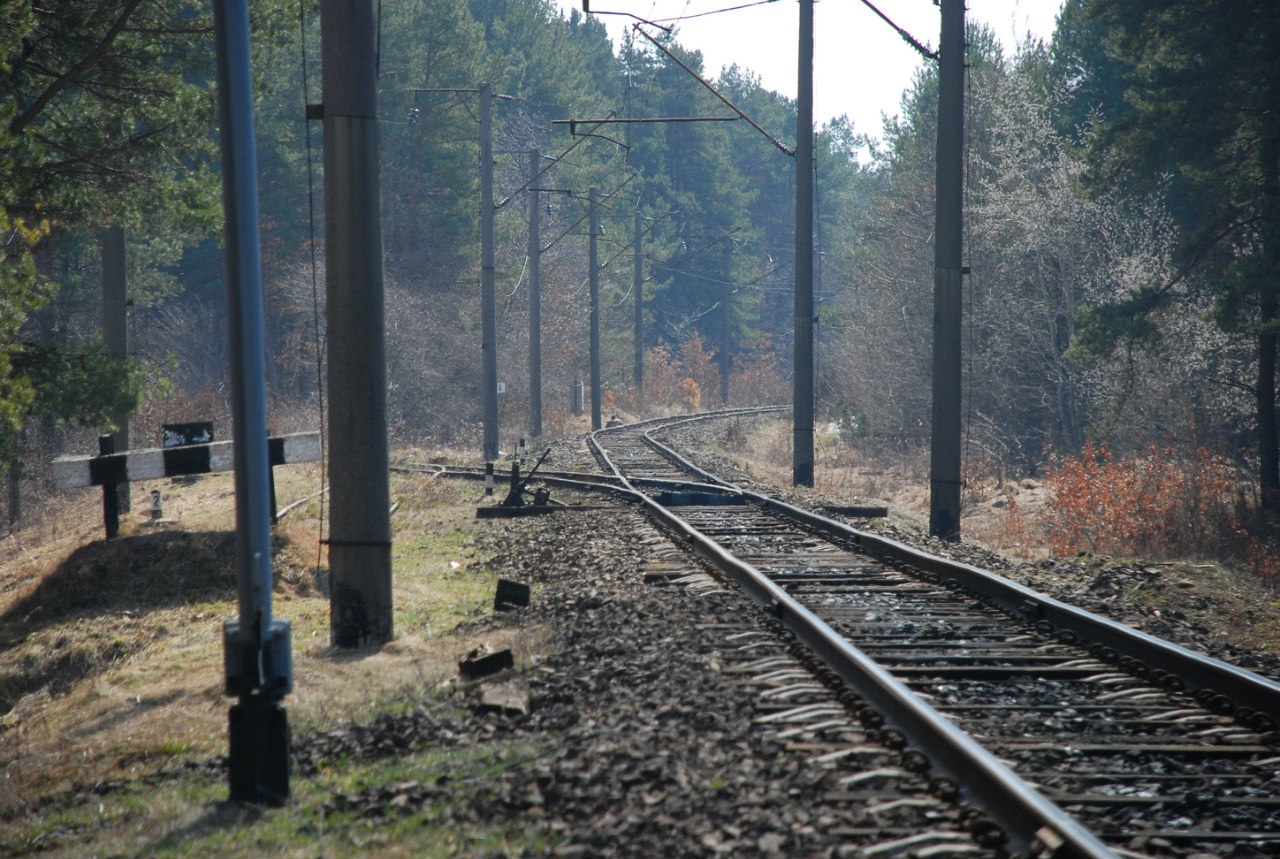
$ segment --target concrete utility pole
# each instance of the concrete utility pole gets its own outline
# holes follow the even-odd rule
[[[795,275],[794,308],[795,322],[793,368],[793,486],[814,486],[813,287],[813,24],[814,0],[800,0],[796,160]]]
[[[644,346],[643,323],[643,293],[644,273],[642,243],[642,215],[638,206],[634,213],[633,234],[633,249],[634,253],[633,276],[634,310],[633,340],[634,356],[634,385],[636,393],[638,411],[644,411]]]
[[[541,158],[539,150],[535,147],[529,150],[530,179],[528,192],[529,216],[528,242],[529,290],[529,417],[530,435],[536,438],[542,434],[541,357],[541,293],[540,270],[541,243],[540,238],[540,196],[537,178],[539,174]]]
[[[214,4],[218,97],[221,139],[231,370],[236,511],[236,559],[239,617],[224,624],[225,691],[239,698],[229,713],[229,777],[231,801],[281,806],[289,797],[290,738],[286,712],[280,701],[292,688],[289,622],[272,616],[271,501],[265,394],[265,352],[252,87],[247,0],[223,0]]]
[[[600,350],[600,313],[598,247],[598,237],[600,230],[598,214],[597,189],[593,187],[589,190],[589,276],[590,332],[589,337],[592,429],[599,430],[602,426],[601,412],[602,404]]]
[[[936,158],[936,202],[934,323],[930,489],[930,534],[955,541],[960,534],[961,458],[961,416],[962,222],[964,95],[964,0],[942,0],[939,57],[940,88]]]
[[[479,85],[480,111],[480,162],[481,184],[480,219],[481,242],[482,344],[483,453],[486,461],[497,460],[499,453],[499,438],[497,388],[497,347],[494,224],[492,128],[492,86],[486,82]]]
[[[391,540],[389,505],[383,274],[376,95],[375,16],[371,0],[321,0],[326,232],[326,279],[329,387],[331,642],[339,648],[359,648],[379,645],[392,639]]]
[[[129,357],[127,321],[127,276],[126,237],[123,227],[111,226],[100,230],[100,254],[102,274],[101,330],[107,355],[114,360],[123,361]],[[113,416],[118,428],[111,434],[113,451],[129,451],[129,414]],[[131,501],[129,483],[117,484],[118,505],[121,512],[129,512]]]
[[[723,261],[722,282],[720,286],[719,326],[721,339],[718,358],[720,381],[720,398],[723,405],[728,405],[730,390],[730,376],[732,364],[731,346],[732,334],[731,304],[732,286],[732,242],[726,239]]]

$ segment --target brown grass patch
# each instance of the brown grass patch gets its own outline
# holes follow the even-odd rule
[[[76,796],[87,786],[134,777],[176,761],[225,755],[227,714],[233,700],[223,694],[222,624],[236,614],[234,499],[230,475],[183,484],[155,481],[165,495],[165,514],[177,522],[154,530],[140,518],[149,506],[137,504],[152,485],[135,486],[135,513],[124,522],[125,536],[107,543],[101,539],[99,496],[85,490],[63,499],[58,528],[43,521],[11,536],[0,549],[0,766],[7,776],[0,784],[0,829],[51,803]],[[419,694],[457,676],[457,659],[476,646],[511,647],[523,662],[543,648],[542,629],[453,632],[459,623],[488,613],[494,579],[473,539],[476,488],[406,474],[393,477],[395,546],[393,556],[396,639],[380,649],[343,653],[330,648],[325,559],[319,540],[325,503],[318,493],[319,467],[293,466],[275,470],[280,505],[313,496],[279,523],[274,539],[274,613],[291,621],[294,641],[294,692],[285,699],[294,732],[329,724],[337,718],[367,719],[411,692]]]

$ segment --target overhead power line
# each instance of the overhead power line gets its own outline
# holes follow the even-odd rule
[[[749,116],[718,91],[707,81],[680,59],[657,39],[649,34],[638,23],[632,25],[633,29],[654,45],[666,56],[700,83],[719,100],[764,136],[777,148],[788,156],[794,158],[796,154],[794,149],[789,148],[757,123]]]
[[[657,25],[660,22],[677,22],[688,20],[750,8],[763,5],[768,5],[777,2],[777,0],[756,0],[756,2],[743,3],[738,5],[710,11],[676,17],[662,18],[647,22]]]
[[[917,40],[907,31],[898,25],[868,0],[861,0],[862,3],[895,30],[903,40],[925,57],[936,61],[939,57],[938,51],[932,50]]]
[[[579,145],[591,135],[587,134],[577,139],[561,153],[553,158],[549,159],[549,163],[495,206],[495,211],[501,210],[520,194],[529,188],[556,165]],[[593,122],[602,123],[609,120],[593,120]],[[599,125],[597,124],[592,130]]]

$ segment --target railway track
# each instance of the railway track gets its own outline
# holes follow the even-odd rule
[[[591,436],[593,452],[610,477],[590,479],[638,493],[650,514],[687,546],[739,583],[778,625],[817,656],[819,678],[839,690],[842,703],[887,745],[903,748],[901,768],[926,774],[937,797],[970,801],[987,815],[974,820],[979,842],[1019,856],[1280,856],[1280,684],[1080,610],[969,566],[940,559],[735,486],[695,467],[655,437],[682,422],[663,421],[605,430]],[[831,715],[819,707],[807,716],[803,699],[814,678],[793,674],[779,681],[777,717],[812,727]],[[860,754],[856,742],[829,749],[828,760]]]

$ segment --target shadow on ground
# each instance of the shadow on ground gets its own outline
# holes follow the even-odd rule
[[[0,713],[6,712],[24,695],[46,687],[55,695],[143,646],[153,632],[144,617],[152,611],[210,602],[236,600],[235,533],[165,531],[96,542],[77,549],[33,588],[0,612]],[[131,617],[129,634],[111,618]],[[288,542],[277,536],[274,548],[277,552]]]
[[[235,568],[235,535],[231,532],[162,532],[95,542],[77,549],[31,591],[0,614],[0,648],[12,646],[37,630],[78,617],[126,611],[142,612],[199,602],[233,599],[236,593]]]

